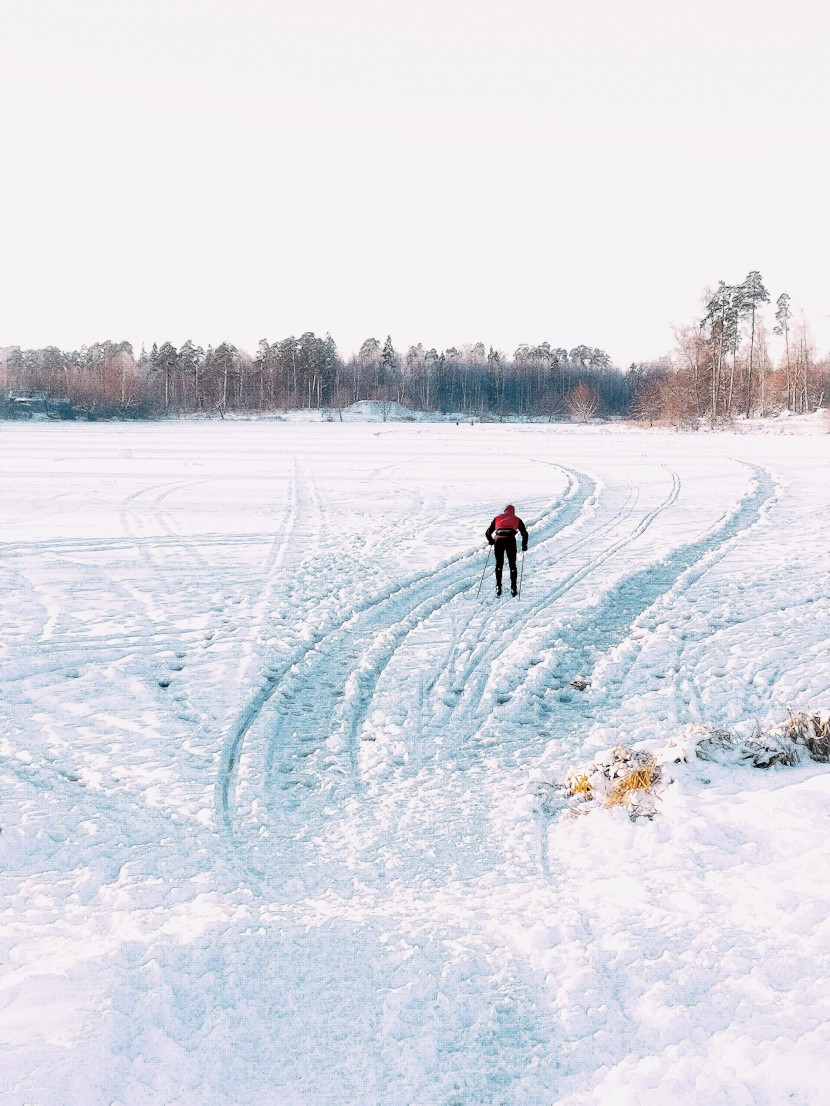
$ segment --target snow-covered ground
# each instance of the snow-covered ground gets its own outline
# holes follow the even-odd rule
[[[736,727],[782,722],[788,710],[830,707],[830,556],[827,521],[830,436],[688,435],[595,427],[267,422],[133,425],[0,424],[0,826],[0,1101],[6,1106],[565,1106],[822,1103],[830,1077],[830,768],[813,762],[765,771],[698,761],[677,765],[652,821],[605,809],[574,820],[539,801],[541,786],[617,743],[669,740],[690,722]],[[486,524],[508,500],[531,530],[520,600],[494,599],[490,561],[479,599]]]

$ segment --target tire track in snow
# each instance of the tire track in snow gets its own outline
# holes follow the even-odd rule
[[[171,633],[144,591],[139,590],[118,565],[99,563],[102,552],[112,555],[141,546],[138,557],[149,568],[160,587],[167,587],[148,549],[153,539],[140,543],[130,536],[136,532],[130,521],[130,503],[151,489],[141,489],[122,501],[119,510],[126,540],[95,540],[72,542],[49,541],[9,544],[1,548],[5,557],[37,566],[37,582],[29,581],[28,586],[45,612],[35,651],[28,652],[25,672],[19,665],[13,679],[23,681],[48,675],[78,676],[78,669],[105,664],[120,664],[132,654],[149,649],[156,653],[173,649]],[[74,614],[104,600],[109,606],[117,595],[125,609],[119,618],[110,620],[103,633],[98,623],[79,629]],[[94,561],[85,556],[83,582],[66,591],[64,558],[91,553],[97,555]],[[158,499],[189,482],[175,481],[153,487],[166,489]],[[29,574],[21,568],[18,572],[20,579],[28,579]]]
[[[158,493],[155,501],[156,505],[162,501],[163,497],[199,481],[179,480],[141,488],[124,498],[119,506],[119,513],[122,529],[136,550],[141,561],[149,571],[155,584],[153,589],[157,596],[155,600],[133,585],[125,584],[134,600],[143,608],[151,625],[169,624],[169,611],[160,609],[159,601],[171,595],[171,579],[164,559],[159,556],[160,546],[155,535],[147,535],[140,533],[148,512],[142,500],[152,492]],[[161,521],[161,512],[157,506],[151,512],[151,520],[164,531],[167,539],[164,547],[174,552],[182,549],[182,538],[164,527]]]
[[[318,749],[330,732],[326,732],[335,713],[340,718],[352,789],[360,784],[355,745],[357,730],[368,709],[376,682],[397,647],[416,624],[476,582],[480,563],[479,548],[442,562],[436,570],[419,573],[358,604],[345,618],[330,617],[319,629],[309,632],[310,640],[286,661],[263,671],[260,686],[238,717],[225,742],[220,761],[215,794],[218,821],[230,830],[234,830],[236,777],[245,738],[267,704],[279,692],[274,732],[268,742],[265,760],[266,787],[273,774],[277,756],[289,749],[304,758]],[[564,470],[569,475],[569,494],[551,511],[546,513],[538,523],[553,533],[577,517],[594,488],[577,474]],[[368,648],[365,640],[379,633],[387,633],[362,675],[349,684],[349,674],[358,670]],[[285,787],[294,786],[285,779]]]
[[[730,544],[744,536],[745,531],[754,526],[781,496],[782,491],[768,471],[754,465],[748,465],[751,471],[754,488],[746,493],[731,512],[726,512],[703,538],[670,554],[666,561],[677,559],[681,568],[675,582],[661,593],[631,621],[625,642],[626,650],[616,661],[609,677],[613,693],[609,692],[612,709],[622,701],[623,686],[637,668],[653,627],[640,625],[638,634],[631,632],[631,627],[642,623],[645,612],[654,608],[650,622],[658,624],[671,618],[660,619],[660,607],[675,606],[679,597],[688,593],[728,551]],[[678,726],[703,717],[703,705],[697,681],[689,676],[689,666],[682,661],[691,645],[681,638],[673,662],[666,660],[666,667],[674,672],[672,684],[676,690],[672,703],[686,702],[689,708],[688,717],[673,719]],[[731,628],[731,624],[714,632],[721,633]],[[659,679],[664,679],[667,672],[662,672]]]
[[[251,664],[262,649],[266,621],[273,605],[280,572],[284,566],[294,535],[299,514],[300,484],[298,459],[293,457],[288,492],[282,512],[277,518],[272,538],[262,566],[262,577],[257,581],[258,599],[254,604],[249,619],[249,624],[237,672],[237,682],[242,683]]]
[[[661,560],[622,579],[579,622],[572,626],[565,637],[549,646],[532,670],[519,677],[511,688],[511,695],[530,696],[541,702],[551,691],[558,694],[558,713],[574,701],[573,696],[563,690],[574,675],[588,675],[595,669],[598,660],[630,636],[631,626],[660,600],[682,588],[684,592],[706,572],[715,557],[723,554],[726,544],[738,539],[757,522],[765,505],[773,498],[775,491],[770,473],[754,464],[752,486],[739,501],[734,510],[699,539],[678,547]]]
[[[445,698],[448,705],[455,709],[456,703],[455,696],[461,694],[471,674],[481,662],[492,643],[492,634],[485,636],[485,630],[490,628],[495,613],[489,603],[471,616],[463,630],[454,642],[444,668],[448,687]],[[534,557],[537,562],[537,574],[543,572],[546,566],[568,555],[585,543],[596,539],[597,535],[617,525],[621,517],[627,517],[636,502],[637,494],[629,482],[627,502],[614,515],[578,538],[561,553],[553,553],[540,564],[537,554],[550,542],[560,535],[568,527],[563,525],[556,535],[540,536],[532,524]],[[544,603],[544,599],[522,603],[521,610],[525,622]],[[461,651],[468,655],[463,670],[458,668]],[[514,617],[515,611],[501,612],[503,622]],[[437,678],[429,686],[430,691],[437,682]],[[588,499],[593,500],[596,488]]]
[[[645,612],[662,601],[668,603],[697,583],[728,548],[743,539],[780,494],[769,472],[759,466],[747,465],[752,471],[751,486],[732,511],[698,540],[680,546],[656,564],[626,577],[574,628],[560,646],[552,645],[531,670],[517,680],[511,690],[511,702],[524,704],[523,713],[532,715],[534,726],[553,720],[562,743],[562,762],[574,752],[572,743],[582,725],[596,712],[608,715],[621,707],[625,678],[636,662],[641,646],[636,642],[632,656],[614,676],[605,692],[576,699],[566,686],[574,672],[592,672],[599,660],[631,635],[631,628]],[[540,866],[545,879],[550,877],[546,830],[555,809],[545,811],[544,802],[537,818]],[[515,741],[501,724],[500,707],[486,721],[490,738],[498,730],[509,760],[515,751]],[[681,687],[682,673],[677,674],[676,687]],[[527,733],[519,738],[527,748]],[[553,695],[556,704],[545,702]],[[550,734],[543,734],[546,744]]]
[[[506,621],[503,617],[497,628],[483,639],[480,649],[474,653],[463,671],[455,674],[453,691],[460,697],[445,724],[451,725],[456,732],[467,730],[483,717],[476,709],[483,701],[486,711],[489,705],[484,697],[490,678],[493,663],[503,654],[503,632]],[[647,531],[656,519],[677,500],[680,490],[680,480],[676,473],[667,469],[672,481],[671,487],[665,499],[645,514],[632,531],[612,542],[599,552],[589,556],[586,561],[538,599],[522,610],[524,625],[536,624],[535,620],[566,593]],[[596,530],[593,535],[586,535],[586,541],[595,536]],[[574,543],[573,550],[580,545],[582,541]]]
[[[298,682],[297,695],[311,687],[316,700],[322,687],[343,688],[342,701],[324,703],[321,708],[314,703],[305,704],[304,714],[318,714],[316,729],[305,726],[290,735],[300,741],[318,742],[326,718],[332,718],[334,723],[332,736],[335,742],[342,741],[348,759],[351,777],[359,787],[358,738],[374,697],[378,683],[392,659],[415,628],[446,607],[470,585],[468,578],[457,579],[451,568],[445,574],[427,577],[417,592],[408,594],[403,603],[392,603],[368,617],[359,632],[366,643],[347,649],[345,642],[338,646],[327,643],[328,660],[323,658],[319,674],[304,672]],[[580,512],[593,490],[586,491],[575,474],[566,473],[569,481],[566,493],[554,509],[534,521],[541,540],[547,540],[552,532],[571,524]],[[339,671],[336,681],[327,679],[335,665]],[[273,762],[272,754],[266,767],[269,775]],[[280,744],[274,740],[272,750]],[[283,746],[288,733],[283,733]]]
[[[189,666],[188,645],[209,646],[217,634],[215,629],[202,630],[186,636],[175,624],[175,610],[170,608],[172,600],[184,605],[185,615],[192,615],[193,608],[202,614],[202,603],[199,589],[205,578],[209,578],[213,571],[194,535],[182,533],[170,508],[165,505],[170,496],[200,485],[212,483],[214,477],[201,477],[194,479],[173,481],[141,489],[122,500],[119,512],[123,530],[134,539],[135,547],[154,580],[153,595],[148,598],[142,591],[125,583],[132,596],[142,602],[151,625],[166,627],[155,632],[155,640],[161,647],[152,658],[159,687],[166,690],[176,678],[175,689],[170,692],[170,699],[177,705],[183,719],[194,721],[203,728],[211,722],[204,711],[191,700],[180,676]],[[167,540],[160,545],[155,534],[148,539],[137,531],[147,523],[155,529],[160,529]],[[152,492],[157,493],[148,505],[143,500]],[[167,604],[162,612],[158,606],[159,601]]]

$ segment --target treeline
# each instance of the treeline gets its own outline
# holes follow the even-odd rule
[[[187,340],[178,350],[168,341],[136,357],[129,343],[99,342],[72,353],[54,348],[6,351],[0,366],[0,384],[8,395],[50,397],[67,401],[74,412],[91,417],[151,417],[161,415],[343,408],[361,400],[398,403],[419,411],[492,416],[567,416],[585,420],[597,414],[623,415],[631,402],[629,377],[613,366],[605,351],[582,345],[569,351],[546,343],[520,346],[511,358],[481,343],[438,351],[418,344],[399,354],[391,340],[366,339],[357,354],[344,360],[330,335],[321,338],[310,332],[273,342],[261,341],[254,356],[228,343],[204,349]]]
[[[630,415],[651,422],[670,422],[679,425],[730,420],[739,415],[747,417],[773,415],[785,410],[801,414],[821,407],[830,396],[830,360],[817,358],[807,321],[802,312],[795,318],[789,293],[782,292],[775,301],[772,320],[764,309],[772,301],[759,272],[753,270],[740,285],[722,282],[703,296],[703,313],[697,321],[675,329],[676,346],[672,353],[657,361],[632,365],[629,372],[632,389]],[[772,360],[769,348],[770,333],[776,335],[783,350],[776,363]]]
[[[773,308],[759,272],[753,270],[741,284],[718,283],[717,288],[704,294],[700,319],[675,330],[676,348],[660,360],[633,364],[625,372],[614,366],[604,350],[581,345],[569,350],[548,343],[520,345],[510,357],[479,342],[441,350],[417,344],[401,354],[390,340],[367,339],[355,355],[343,359],[330,335],[321,338],[310,332],[273,342],[262,340],[253,355],[227,342],[204,349],[188,339],[179,349],[167,342],[136,355],[128,342],[103,341],[69,353],[50,346],[40,350],[0,349],[0,415],[14,414],[35,402],[55,417],[149,417],[198,413],[255,412],[343,408],[362,400],[399,403],[414,410],[501,418],[510,416],[587,419],[613,415],[685,426],[788,411],[800,413],[816,409],[830,396],[830,361],[817,359],[805,317],[795,318],[788,293],[780,293]],[[770,333],[779,337],[780,357],[774,363],[769,350]]]

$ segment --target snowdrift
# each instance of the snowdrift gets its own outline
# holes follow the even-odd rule
[[[537,786],[542,812],[549,815],[564,809],[569,816],[578,816],[600,808],[622,807],[634,818],[654,816],[658,810],[658,800],[674,779],[667,766],[687,763],[694,758],[724,766],[765,768],[797,765],[806,757],[820,763],[830,763],[830,710],[791,712],[786,721],[766,732],[756,725],[748,735],[724,728],[689,725],[663,746],[643,741],[635,747],[619,745],[596,758],[591,764],[571,769],[562,784],[540,782]]]

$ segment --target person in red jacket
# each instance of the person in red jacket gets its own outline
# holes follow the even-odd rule
[[[494,547],[495,563],[496,595],[502,595],[502,576],[505,553],[508,559],[512,596],[517,596],[517,532],[522,537],[522,552],[526,551],[528,544],[528,532],[523,522],[515,513],[515,507],[508,503],[502,514],[495,516],[486,532],[488,543]]]

